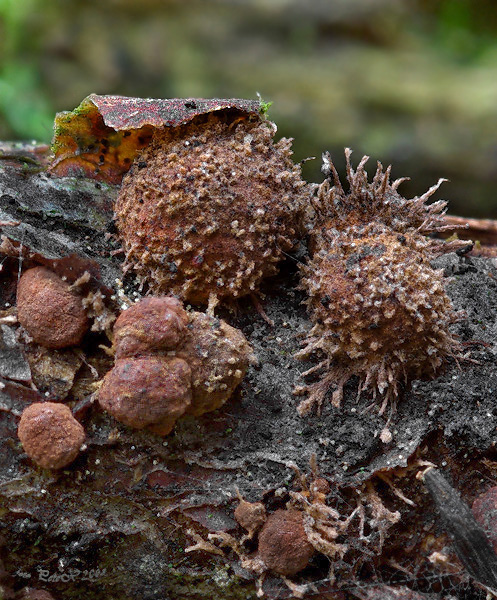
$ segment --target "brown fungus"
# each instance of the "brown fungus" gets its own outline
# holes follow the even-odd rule
[[[291,509],[280,509],[271,514],[268,518],[259,535],[258,554],[268,569],[280,575],[289,576],[294,575],[306,567],[314,553],[314,548],[309,542],[304,528],[302,512]]]
[[[188,316],[180,301],[172,297],[149,297],[123,311],[114,324],[114,345],[116,358],[122,358],[147,354],[157,350],[172,350],[178,345],[185,332],[185,328],[188,321]]]
[[[187,361],[192,371],[192,403],[187,413],[197,416],[218,409],[231,397],[235,389],[242,381],[250,364],[254,364],[256,360],[248,342],[240,330],[229,325],[224,321],[200,312],[191,311],[189,315],[189,321],[184,339],[175,353]]]
[[[30,405],[23,411],[18,428],[18,436],[26,453],[35,463],[44,468],[57,469],[65,467],[75,460],[85,439],[85,433],[83,428],[73,416],[70,409],[65,405],[58,403],[46,402],[44,403],[34,403]]]
[[[59,349],[80,344],[89,327],[89,321],[80,295],[70,289],[70,285],[48,268],[40,266],[25,271],[19,281],[17,289],[17,308],[19,321],[35,342],[48,348]]]
[[[114,367],[105,377],[98,394],[99,404],[119,421],[128,426],[138,429],[148,428],[158,434],[165,435],[171,432],[177,419],[185,413],[191,402],[191,371],[187,363],[179,358],[169,358],[154,356],[118,359]]]
[[[267,517],[265,508],[263,502],[256,502],[254,503],[246,501],[238,491],[239,503],[234,512],[234,518],[247,532],[247,538],[252,539],[265,523]]]
[[[140,429],[146,427],[150,430],[161,435],[166,435],[173,429],[175,421],[183,414],[199,415],[217,409],[229,399],[244,376],[249,365],[254,359],[251,348],[241,332],[220,320],[198,312],[186,312],[179,301],[172,297],[146,298],[124,311],[116,322],[114,330],[115,366],[105,377],[98,393],[100,405],[117,419],[127,425]]]
[[[462,316],[455,312],[445,291],[443,271],[432,268],[431,261],[438,256],[464,246],[467,242],[445,242],[427,238],[426,234],[443,231],[442,219],[447,203],[439,201],[427,206],[426,201],[438,188],[442,180],[421,197],[407,200],[396,191],[402,180],[390,181],[390,167],[384,172],[380,163],[371,184],[364,167],[368,157],[363,157],[355,173],[350,164],[350,151],[346,150],[347,168],[350,191],[345,193],[329,155],[325,155],[325,173],[333,177],[333,188],[328,179],[321,185],[313,202],[316,217],[311,236],[311,260],[302,269],[301,288],[308,293],[307,305],[314,324],[306,341],[306,346],[297,356],[303,359],[316,352],[321,354],[321,362],[303,375],[321,372],[321,381],[296,390],[311,395],[299,405],[299,412],[306,415],[315,404],[320,409],[328,390],[334,386],[332,400],[333,406],[340,406],[345,383],[355,374],[360,380],[360,390],[368,390],[383,397],[380,413],[384,412],[389,401],[393,407],[399,394],[399,385],[424,376],[433,377],[447,358],[460,355],[460,346],[449,326]]]
[[[293,246],[302,232],[302,213],[308,194],[308,185],[301,179],[300,168],[291,161],[291,140],[283,139],[274,144],[275,125],[255,115],[234,118],[231,112],[219,112],[193,121],[180,127],[155,130],[151,143],[137,156],[132,168],[125,176],[115,207],[116,224],[126,253],[126,264],[155,293],[170,292],[192,303],[215,305],[218,300],[236,298],[256,291],[262,279],[277,272],[276,265]]]

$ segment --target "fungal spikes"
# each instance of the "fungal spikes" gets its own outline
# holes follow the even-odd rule
[[[445,213],[447,205],[446,201],[438,201],[430,205],[426,205],[427,200],[437,191],[445,179],[441,179],[421,196],[409,200],[404,198],[398,193],[397,188],[409,178],[400,178],[390,183],[391,165],[384,170],[381,163],[377,161],[377,170],[370,184],[365,167],[369,157],[364,156],[354,171],[350,159],[352,150],[345,149],[347,178],[349,185],[349,192],[345,193],[337,171],[328,152],[323,154],[323,172],[327,179],[318,187],[317,195],[312,204],[315,209],[319,224],[327,223],[328,227],[340,228],[340,224],[363,226],[371,222],[379,221],[400,233],[408,229],[418,229],[420,234],[425,234],[442,231],[448,227],[443,224],[442,218]]]
[[[319,187],[312,201],[315,212],[315,220],[310,239],[310,261],[301,267],[302,277],[300,287],[308,293],[307,306],[314,324],[297,358],[306,358],[315,353],[321,358],[319,364],[304,373],[304,377],[320,375],[320,380],[298,389],[297,393],[308,392],[309,396],[299,406],[299,414],[306,415],[314,406],[320,411],[329,391],[333,407],[340,407],[344,385],[353,375],[360,379],[359,392],[368,390],[383,400],[379,411],[382,415],[388,406],[393,408],[402,387],[414,379],[424,376],[433,377],[446,359],[460,357],[460,345],[448,327],[461,316],[454,311],[444,290],[443,271],[432,269],[431,262],[435,257],[468,245],[465,241],[446,242],[428,238],[423,234],[444,231],[443,217],[447,202],[439,201],[427,206],[426,201],[437,191],[444,180],[440,180],[422,196],[407,200],[396,191],[403,178],[390,183],[391,167],[384,170],[380,162],[371,183],[364,168],[369,158],[364,155],[355,171],[350,162],[351,149],[346,149],[346,170],[350,191],[345,193],[336,169],[328,153],[323,155],[323,171],[327,178]]]

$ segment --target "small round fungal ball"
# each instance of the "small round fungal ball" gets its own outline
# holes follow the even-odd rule
[[[70,290],[70,286],[51,270],[40,266],[25,271],[19,281],[17,291],[17,308],[19,322],[28,332],[35,342],[48,348],[58,349],[80,344],[90,325],[80,295]]]
[[[477,497],[473,503],[472,510],[474,516],[476,520],[481,526],[485,532],[493,547],[495,552],[497,553],[497,485],[496,487],[492,487],[482,494]]]
[[[268,569],[278,574],[286,576],[294,575],[306,567],[314,553],[314,548],[309,542],[303,526],[303,516],[300,511],[279,509],[269,516],[259,535],[258,554]]]
[[[231,396],[244,377],[250,363],[255,360],[250,345],[241,331],[228,325],[224,321],[199,312],[190,312],[186,335],[182,343],[178,348],[176,354],[187,361],[192,371],[192,405],[186,412],[196,416],[215,410],[224,404]]]
[[[118,359],[113,368],[106,374],[98,393],[98,399],[101,406],[120,422],[130,427],[141,429],[148,427],[160,435],[165,435],[172,430],[176,421],[189,408],[191,401],[191,370],[187,363],[180,358],[156,356]]]
[[[147,354],[157,350],[170,350],[176,347],[180,341],[188,321],[188,316],[180,301],[172,297],[147,297],[122,312],[114,326],[114,339],[115,355],[117,359],[122,358]]]
[[[85,433],[83,427],[73,416],[70,409],[65,405],[58,403],[47,402],[43,403],[33,403],[23,411],[18,428],[18,436],[25,451],[32,460],[43,468],[58,469],[65,467],[75,460],[85,439]]]
[[[198,118],[183,126],[157,129],[149,146],[136,157],[134,164],[124,178],[115,206],[116,222],[126,255],[126,263],[155,294],[172,293],[194,304],[216,303],[218,299],[235,298],[254,292],[263,278],[277,273],[276,265],[293,246],[302,232],[302,213],[308,194],[308,185],[301,179],[300,168],[291,161],[291,141],[286,139],[273,143],[275,125],[256,116],[234,119],[232,113],[221,112]]]

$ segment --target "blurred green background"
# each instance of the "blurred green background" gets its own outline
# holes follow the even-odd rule
[[[441,176],[449,178],[440,195],[450,201],[450,212],[470,216],[497,216],[497,0],[48,0],[0,0],[0,139],[33,139],[49,142],[55,111],[74,109],[89,92],[148,97],[255,97],[257,92],[274,103],[268,115],[278,124],[279,134],[294,137],[295,158],[319,157],[303,166],[308,179],[320,182],[320,152],[329,148],[341,173],[344,165],[343,146],[351,146],[357,162],[364,152],[371,156],[370,172],[374,170],[376,160],[393,164],[393,177],[410,176],[413,180],[400,188],[407,196],[421,193]]]

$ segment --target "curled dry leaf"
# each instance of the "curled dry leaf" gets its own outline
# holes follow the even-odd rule
[[[74,111],[58,113],[55,119],[53,145],[54,159],[50,169],[57,176],[80,176],[118,184],[130,167],[137,152],[149,143],[155,128],[174,127],[187,123],[197,116],[223,110],[232,110],[246,115],[259,113],[262,109],[260,101],[237,99],[145,99],[120,96],[102,96],[91,93]]]

